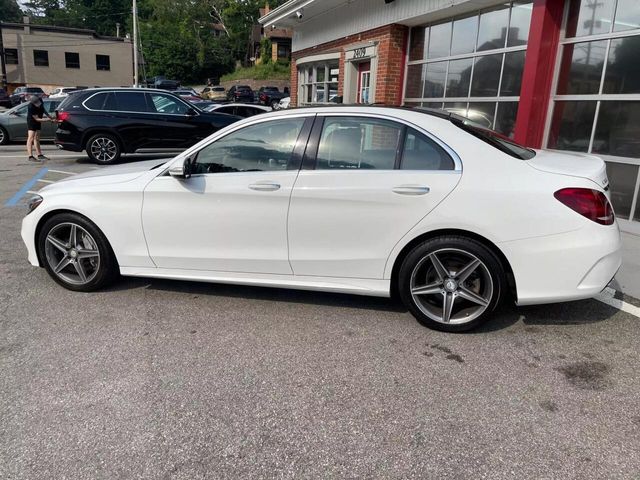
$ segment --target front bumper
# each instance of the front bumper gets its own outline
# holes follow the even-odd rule
[[[21,229],[21,237],[27,249],[29,263],[34,266],[41,266],[37,254],[35,240],[35,236],[36,228],[41,217],[40,215],[36,215],[37,210],[23,218]]]
[[[516,283],[518,305],[542,304],[591,298],[601,292],[614,277],[621,265],[621,238],[617,224],[606,227],[594,223],[578,230],[561,234],[505,242],[498,245],[509,260],[513,271]]]

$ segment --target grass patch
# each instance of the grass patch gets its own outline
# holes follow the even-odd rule
[[[232,81],[242,79],[267,80],[288,80],[290,77],[290,63],[277,62],[275,63],[262,64],[244,68],[240,68],[233,72],[222,76],[220,80],[223,81]]]

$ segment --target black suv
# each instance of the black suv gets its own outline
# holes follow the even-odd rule
[[[285,97],[289,96],[289,93],[284,93],[279,91],[278,87],[272,86],[262,86],[258,91],[258,100],[261,105],[271,106],[274,110],[278,108],[280,100]]]
[[[246,85],[234,85],[228,90],[227,95],[227,99],[232,102],[254,103],[254,93],[250,87]]]
[[[226,114],[205,112],[171,93],[157,90],[126,88],[104,88],[84,90],[71,93],[62,103],[57,110],[57,117],[60,123],[56,132],[56,145],[63,150],[79,151],[86,150],[89,157],[98,163],[107,164],[116,162],[123,153],[137,153],[162,150],[181,150],[189,147],[220,129],[240,119],[240,117]]]

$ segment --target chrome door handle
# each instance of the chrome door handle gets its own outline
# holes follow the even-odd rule
[[[422,195],[426,194],[430,192],[430,188],[426,186],[420,185],[401,185],[393,188],[392,191],[395,193],[403,195]]]
[[[281,185],[277,183],[268,181],[263,181],[265,182],[259,182],[252,184],[249,185],[249,188],[253,190],[260,191],[275,191],[279,189],[280,189]]]

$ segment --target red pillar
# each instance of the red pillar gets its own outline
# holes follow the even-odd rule
[[[518,111],[514,135],[515,141],[534,148],[541,148],[543,140],[546,116],[551,94],[552,84],[564,7],[564,0],[534,0],[533,8]]]

